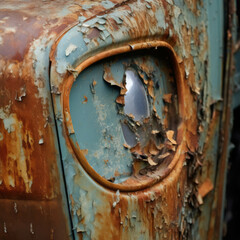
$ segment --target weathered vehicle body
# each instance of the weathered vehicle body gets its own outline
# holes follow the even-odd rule
[[[164,0],[132,1],[113,0],[109,1],[67,1],[5,2],[0,5],[0,209],[0,239],[220,239],[221,235],[228,148],[231,123],[233,78],[233,55],[235,47],[234,1],[225,2]],[[130,95],[130,85],[135,87]]]

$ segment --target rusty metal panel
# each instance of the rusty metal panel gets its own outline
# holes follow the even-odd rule
[[[211,232],[217,228],[211,220],[212,206],[216,200],[214,193],[219,194],[215,187],[217,176],[220,141],[221,137],[220,126],[226,129],[229,125],[221,125],[225,113],[222,92],[224,84],[222,75],[223,53],[223,2],[217,3],[202,1],[163,1],[139,1],[125,2],[89,19],[81,16],[78,23],[62,36],[52,50],[51,59],[52,63],[51,78],[55,112],[70,204],[75,236],[80,239],[129,239],[133,238],[144,239],[204,239],[211,238]],[[121,65],[130,65],[139,51],[143,58],[151,51],[162,61],[161,50],[165,52],[171,63],[167,68],[173,70],[173,80],[177,93],[163,91],[159,96],[157,86],[143,76],[151,69],[147,64],[136,64],[137,70],[151,103],[151,113],[159,118],[158,132],[162,131],[164,153],[170,154],[163,162],[159,160],[163,152],[155,148],[156,140],[150,150],[143,144],[137,147],[126,146],[121,131],[120,121],[124,114],[117,114],[117,110],[124,109],[125,94],[123,73],[125,68]],[[177,111],[168,111],[172,98],[164,98],[164,94],[176,95]],[[155,100],[162,103],[164,108],[155,109]],[[172,81],[170,77],[160,79],[164,85]],[[174,127],[169,123],[170,119],[179,119]],[[132,172],[126,167],[128,160],[133,165]],[[168,142],[173,147],[176,140],[176,150],[167,148]],[[119,153],[114,156],[117,150],[124,154],[122,161]],[[95,112],[98,111],[107,116],[102,118]],[[144,166],[135,167],[138,162],[144,162]],[[122,172],[115,171],[117,167],[123,167]],[[133,124],[137,129],[138,123],[133,118]],[[122,180],[126,169],[128,178]],[[162,67],[158,65],[151,70],[155,71]],[[144,121],[145,130],[154,125],[149,126]],[[114,133],[107,136],[107,128]],[[125,59],[122,63],[120,54],[124,54]],[[136,160],[136,152],[140,155],[140,159]],[[173,138],[168,135],[174,131]],[[95,99],[102,99],[98,104]],[[104,145],[107,140],[109,148]],[[115,60],[107,59],[115,56]],[[155,73],[151,71],[153,79]]]
[[[229,1],[229,6],[211,1],[168,0],[128,1],[101,1],[48,1],[43,5],[41,1],[31,2],[3,2],[0,7],[0,152],[0,205],[3,210],[0,214],[0,237],[6,239],[24,238],[55,239],[71,238],[76,239],[215,239],[221,238],[221,228],[225,177],[229,138],[228,129],[230,125],[232,93],[232,63],[233,53],[231,19],[226,20],[228,27],[227,43],[224,50],[224,26],[223,7],[231,13],[233,1]],[[126,69],[134,71],[146,96],[148,109],[145,118],[136,119],[136,115],[126,110]],[[124,126],[128,126],[136,144],[126,141],[122,130]]]
[[[71,231],[68,207],[67,203],[58,143],[49,84],[49,53],[54,40],[58,34],[77,18],[73,16],[66,17],[61,11],[59,5],[59,15],[53,14],[56,10],[56,5],[41,6],[41,3],[18,2],[16,6],[13,2],[1,2],[0,13],[0,131],[0,239],[71,239]]]

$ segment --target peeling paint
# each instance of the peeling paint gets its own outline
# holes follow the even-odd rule
[[[51,6],[36,2],[34,4],[21,2],[17,6],[13,7],[12,3],[5,1],[0,8],[1,33],[0,46],[0,139],[0,206],[1,210],[0,221],[6,226],[0,230],[0,238],[14,239],[18,237],[25,239],[30,239],[33,232],[41,239],[49,238],[52,228],[55,232],[54,237],[59,238],[68,236],[71,231],[69,224],[68,211],[66,203],[66,198],[59,155],[49,85],[49,55],[51,47],[59,33],[68,25],[77,20],[76,16],[67,17],[62,14],[60,18],[55,14],[58,8],[58,16],[62,13],[59,5]],[[45,141],[44,145],[39,146],[39,130]],[[51,216],[51,212],[55,212],[55,216]]]
[[[0,5],[0,56],[0,151],[0,205],[3,213],[0,219],[3,224],[0,238],[18,236],[28,240],[35,236],[40,239],[56,238],[87,239],[149,239],[208,239],[214,239],[213,234],[219,224],[222,195],[215,180],[219,178],[218,165],[223,169],[227,143],[220,139],[228,139],[227,135],[222,134],[228,127],[230,112],[226,110],[229,103],[226,99],[226,79],[222,77],[223,57],[223,3],[210,3],[202,1],[177,0],[85,1],[81,2],[75,1],[61,1],[44,4],[40,1],[26,3],[22,2],[15,6],[7,1]],[[146,92],[149,111],[148,117],[137,119],[133,112],[125,113],[126,95],[124,72],[129,66],[135,70]],[[24,221],[26,232],[16,226],[16,231],[9,222],[15,215]],[[135,142],[133,145],[125,143],[122,126],[127,126]]]

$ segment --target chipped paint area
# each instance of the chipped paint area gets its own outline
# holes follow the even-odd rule
[[[31,154],[33,150],[32,146],[34,141],[30,133],[23,130],[23,126],[22,122],[18,120],[16,114],[11,114],[7,117],[4,117],[3,122],[5,131],[2,132],[2,137],[4,141],[9,142],[8,148],[7,149],[6,154],[8,161],[6,166],[6,162],[1,162],[1,176],[2,184],[6,185],[8,189],[12,189],[21,184],[23,180],[25,190],[27,193],[31,193],[32,177],[31,162],[24,157],[26,153],[24,149],[23,144],[27,144],[31,147],[28,148],[28,153]]]

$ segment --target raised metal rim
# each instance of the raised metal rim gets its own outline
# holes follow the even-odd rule
[[[185,148],[185,144],[183,140],[179,143],[178,147],[174,156],[171,162],[165,170],[161,178],[156,178],[146,177],[140,180],[135,180],[133,185],[116,184],[110,182],[104,178],[94,170],[85,157],[77,143],[75,144],[74,140],[76,140],[72,123],[70,112],[69,102],[69,98],[72,86],[75,79],[73,75],[70,75],[65,78],[63,82],[62,95],[63,117],[64,129],[67,133],[66,135],[77,158],[84,169],[93,179],[102,185],[108,188],[116,190],[125,191],[135,191],[144,189],[151,186],[164,178],[172,171],[179,159],[183,153]],[[179,107],[179,113],[180,117],[184,122],[184,105],[186,105],[186,101],[184,104],[184,91],[183,80],[176,54],[171,45],[166,42],[162,41],[155,40],[153,41],[143,42],[139,42],[128,44],[125,43],[123,46],[119,46],[115,48],[108,49],[89,58],[80,63],[74,70],[79,74],[90,65],[103,59],[109,57],[116,55],[133,51],[154,48],[166,48],[170,51],[172,55],[172,59],[177,87]],[[180,130],[181,134],[184,138],[185,133],[184,129],[184,124],[179,124],[181,125],[178,127],[177,136]]]

